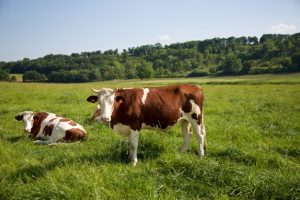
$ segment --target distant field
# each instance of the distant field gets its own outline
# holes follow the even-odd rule
[[[169,79],[112,81],[78,84],[14,83],[0,82],[0,199],[230,199],[300,199],[300,73],[279,75],[258,75],[177,79]],[[182,141],[179,125],[166,132],[142,130],[138,151],[139,165],[133,168],[128,161],[128,144],[126,139],[114,133],[106,126],[90,122],[90,118],[95,108],[93,104],[86,102],[86,98],[91,94],[90,88],[112,87],[143,87],[173,84],[190,83],[202,85],[205,93],[205,121],[207,132],[208,150],[204,159],[199,159],[196,152],[197,143],[195,137],[192,139],[189,151],[183,155],[179,154]],[[33,140],[25,140],[23,136],[23,124],[13,119],[15,115],[24,110],[45,111],[57,113],[81,123],[89,133],[88,139],[80,144],[50,147],[33,145]]]
[[[21,74],[10,74],[10,77],[15,76],[16,78],[17,83],[18,82],[22,82],[24,80],[22,79],[23,75]]]

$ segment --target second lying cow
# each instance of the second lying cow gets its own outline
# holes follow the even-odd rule
[[[24,111],[14,118],[19,121],[23,120],[25,132],[30,136],[39,139],[35,141],[35,144],[55,144],[62,141],[71,142],[78,141],[82,139],[86,136],[86,132],[82,126],[71,120],[57,115],[53,113],[43,112]]]

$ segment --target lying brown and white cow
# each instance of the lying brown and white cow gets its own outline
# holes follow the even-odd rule
[[[34,142],[36,144],[47,144],[52,145],[58,142],[62,141],[71,142],[78,141],[84,138],[86,134],[86,132],[82,126],[71,120],[57,115],[52,113],[42,112],[37,112],[37,113],[30,111],[24,111],[14,118],[19,121],[23,120],[24,125],[24,129],[26,133],[26,136],[30,136],[39,139]]]
[[[122,135],[129,137],[130,149],[130,157],[133,165],[137,165],[137,151],[139,132],[142,128],[156,128],[165,129],[175,124],[180,121],[184,141],[181,151],[183,153],[188,149],[189,141],[192,134],[191,128],[196,135],[199,143],[199,156],[204,156],[205,128],[203,122],[203,103],[204,97],[202,89],[198,86],[184,84],[186,85],[179,85],[162,87],[150,88],[116,89],[116,90],[105,88],[98,90],[93,90],[97,95],[88,97],[87,101],[94,103],[97,102],[100,107],[94,114],[93,118],[99,119],[103,122],[110,123],[112,129]]]

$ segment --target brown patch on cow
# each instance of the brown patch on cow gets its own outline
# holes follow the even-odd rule
[[[162,129],[166,129],[167,127],[175,124],[180,117],[182,117],[182,113],[180,111],[181,106],[182,108],[181,99],[182,99],[181,94],[181,88],[178,86],[166,86],[168,87],[149,88],[149,92],[147,97],[147,101],[148,100],[144,106],[143,113],[143,117],[144,123],[153,127],[157,127]]]
[[[186,113],[187,113],[191,112],[192,108],[192,104],[188,101],[186,101],[182,108],[182,110]]]
[[[41,112],[34,114],[33,120],[34,118],[33,124],[33,128],[32,126],[31,132],[32,136],[37,137],[35,136],[39,133],[41,126],[41,124],[49,114],[45,112]]]
[[[100,109],[97,109],[93,115],[92,118],[92,120],[96,120],[94,119],[100,116]]]
[[[121,123],[129,126],[134,130],[139,130],[142,128],[141,113],[141,107],[142,103],[141,99],[143,95],[143,89],[137,88],[133,89],[119,89],[115,91],[115,94],[116,98],[114,102],[114,107],[111,120],[111,127],[117,123]]]
[[[70,121],[70,120],[66,118],[62,118],[58,121],[61,122],[66,122]]]
[[[43,133],[46,137],[47,135],[51,136],[52,135],[52,131],[54,127],[54,124],[53,124],[49,126],[45,126],[43,132]]]
[[[71,121],[70,120],[69,125],[73,126],[77,126],[77,123],[73,121]]]
[[[80,140],[84,138],[86,134],[84,131],[78,128],[75,128],[67,130],[64,138],[63,139],[67,141],[73,142],[74,141]]]
[[[175,95],[176,94],[180,92],[180,90],[177,86],[174,90]]]
[[[194,113],[190,116],[195,120],[196,120],[198,125],[200,125],[202,122],[202,114],[196,115],[198,114]]]
[[[194,120],[198,120],[197,114],[195,113],[194,112],[191,116]]]

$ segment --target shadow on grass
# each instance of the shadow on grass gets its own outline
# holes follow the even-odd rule
[[[228,148],[226,149],[221,151],[215,152],[211,152],[211,156],[224,159],[228,159],[235,162],[240,163],[242,163],[249,166],[250,165],[255,165],[257,161],[257,160],[254,156],[247,154],[241,150],[237,148]]]
[[[23,183],[27,183],[33,180],[46,176],[48,172],[53,170],[56,168],[64,167],[70,165],[92,164],[101,166],[107,164],[130,164],[129,153],[129,146],[127,141],[115,141],[111,146],[103,151],[99,152],[95,152],[90,154],[86,153],[87,154],[80,154],[79,156],[63,157],[65,158],[59,157],[55,158],[54,160],[48,163],[44,164],[32,165],[22,168],[10,177],[13,181],[17,181],[21,179]],[[138,159],[141,161],[145,160],[156,159],[164,151],[164,147],[159,146],[150,140],[144,140],[146,141],[141,141],[138,150]],[[50,149],[55,149],[54,147]]]
[[[21,139],[24,139],[24,136],[10,136],[12,137],[5,138],[8,142],[12,143],[16,143],[17,142]]]
[[[294,147],[287,147],[283,148],[279,147],[274,149],[276,150],[274,151],[276,151],[282,155],[283,156],[288,156],[298,158],[300,157],[300,148]]]

